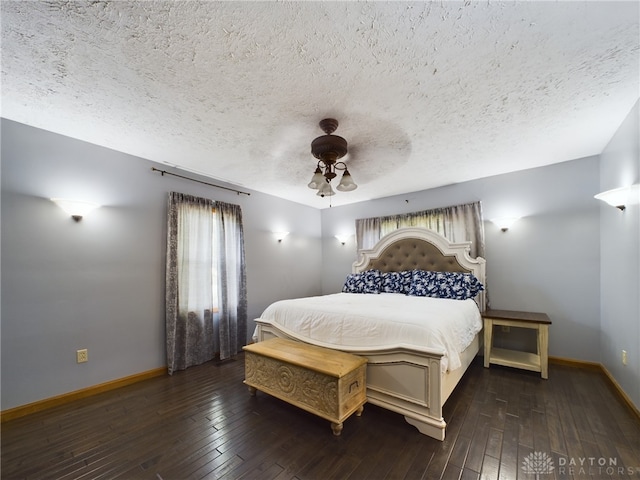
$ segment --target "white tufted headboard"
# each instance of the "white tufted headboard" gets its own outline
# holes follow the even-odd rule
[[[473,273],[482,284],[486,286],[485,259],[480,257],[474,259],[469,256],[470,242],[458,243],[452,243],[436,232],[422,228],[412,227],[397,230],[386,235],[371,249],[361,251],[359,260],[354,262],[352,271],[356,273],[371,269],[377,269],[383,272],[414,270],[448,271]],[[486,307],[485,291],[478,293],[477,302],[482,312]]]

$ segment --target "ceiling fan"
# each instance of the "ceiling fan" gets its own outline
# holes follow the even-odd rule
[[[343,171],[341,179],[336,188],[339,191],[352,191],[356,189],[357,185],[353,180],[345,162],[337,161],[348,153],[348,145],[346,140],[339,136],[331,134],[337,129],[339,122],[335,119],[327,118],[320,121],[319,126],[326,134],[314,139],[311,144],[311,152],[314,157],[318,159],[318,163],[308,187],[317,191],[317,195],[322,197],[335,195],[335,192],[331,186],[331,182],[337,175],[336,171]]]

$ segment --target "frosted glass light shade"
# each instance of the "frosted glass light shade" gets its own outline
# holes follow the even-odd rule
[[[501,217],[503,218],[498,218],[490,220],[494,223],[494,224],[504,232],[505,232],[520,218],[516,217]]]
[[[322,197],[335,195],[335,191],[333,190],[329,182],[324,181],[324,183],[319,187],[317,195]]]
[[[282,241],[285,237],[289,235],[290,232],[286,231],[279,231],[277,232],[273,232],[273,233],[275,237],[278,242],[282,242]]]
[[[335,237],[343,246],[348,241],[351,236],[352,235],[346,234],[339,234],[335,235]]]
[[[323,182],[326,182],[326,180],[322,174],[321,168],[317,167],[311,180],[309,184],[308,185],[309,188],[314,189],[319,189]]]
[[[357,186],[353,180],[348,170],[345,171],[338,186],[336,188],[340,191],[351,191],[356,190]]]
[[[627,205],[630,205],[640,203],[640,184],[635,184],[630,186],[613,189],[595,195],[594,198],[601,200],[612,206],[616,207],[621,210],[624,210]]]
[[[75,220],[78,221],[92,211],[100,207],[100,205],[94,203],[60,198],[50,198],[55,203]]]

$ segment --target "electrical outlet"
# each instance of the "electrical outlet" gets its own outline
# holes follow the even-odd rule
[[[77,350],[76,354],[77,356],[77,363],[83,363],[88,361],[88,350],[86,349],[80,349],[82,350]]]
[[[626,366],[628,363],[627,355],[627,351],[626,350],[622,350],[622,364]]]

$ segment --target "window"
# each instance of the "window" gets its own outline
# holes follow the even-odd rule
[[[178,234],[178,269],[179,299],[180,313],[186,315],[190,312],[203,316],[205,311],[218,312],[218,239],[218,235],[215,208],[187,203],[180,205],[179,210],[180,220]]]

